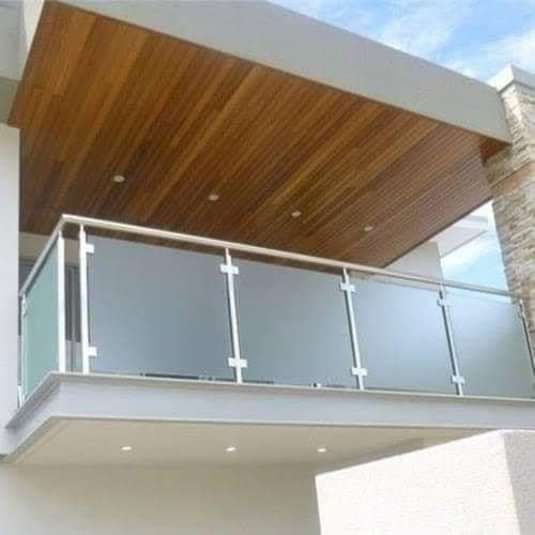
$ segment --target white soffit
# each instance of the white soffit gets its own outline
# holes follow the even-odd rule
[[[32,446],[14,459],[15,463],[46,465],[177,465],[249,465],[306,463],[320,467],[325,465],[353,463],[417,449],[429,444],[441,443],[471,435],[473,431],[461,430],[374,428],[351,428],[300,426],[184,424],[164,422],[135,422],[100,420],[80,420],[66,419],[57,421]]]
[[[64,3],[141,26],[207,47],[218,50],[352,93],[497,139],[510,141],[503,105],[495,88],[436,65],[385,46],[347,31],[339,29],[262,0],[131,0],[127,2],[120,0],[65,0]]]

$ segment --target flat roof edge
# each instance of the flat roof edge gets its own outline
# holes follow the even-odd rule
[[[504,108],[498,91],[491,86],[349,32],[315,20],[262,0],[252,2],[232,0],[225,2],[214,0],[134,0],[127,2],[116,0],[105,2],[97,0],[64,0],[63,3],[117,19],[223,52],[427,117],[489,137],[507,142],[511,140],[505,117]]]
[[[489,84],[496,88],[500,93],[507,89],[511,84],[515,83],[535,89],[535,74],[522,69],[514,65],[509,65],[501,71],[489,81]]]

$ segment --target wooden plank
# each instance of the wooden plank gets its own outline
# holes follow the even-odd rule
[[[22,129],[22,229],[47,234],[63,211],[154,226],[383,266],[490,198],[482,163],[504,146],[500,142],[212,50],[51,1],[46,3],[9,123]],[[126,182],[119,185],[111,180],[116,173],[126,175]],[[215,204],[207,200],[212,191],[221,197]],[[299,219],[290,217],[294,209],[303,212]],[[364,231],[366,224],[375,227],[369,234]]]

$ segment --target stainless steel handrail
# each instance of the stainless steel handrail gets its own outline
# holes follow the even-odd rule
[[[520,297],[512,292],[505,290],[443,279],[439,279],[404,273],[353,263],[251,245],[153,228],[82,216],[63,214],[32,269],[19,293],[22,297],[28,288],[59,234],[63,230],[64,226],[70,224],[105,230],[204,246],[239,252],[266,257],[270,257],[302,263],[351,271],[435,286],[439,289],[444,286],[452,288],[515,298]]]
[[[19,298],[24,295],[36,276],[45,260],[49,252],[52,248],[63,229],[65,222],[62,216],[56,225],[53,231],[49,237],[44,247],[26,278],[24,283],[19,291]]]

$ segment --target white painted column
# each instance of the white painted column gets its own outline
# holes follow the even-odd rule
[[[4,426],[8,418],[16,408],[17,400],[17,368],[18,334],[17,328],[18,296],[19,219],[19,130],[0,123],[0,280],[0,454],[5,453],[6,444]]]

